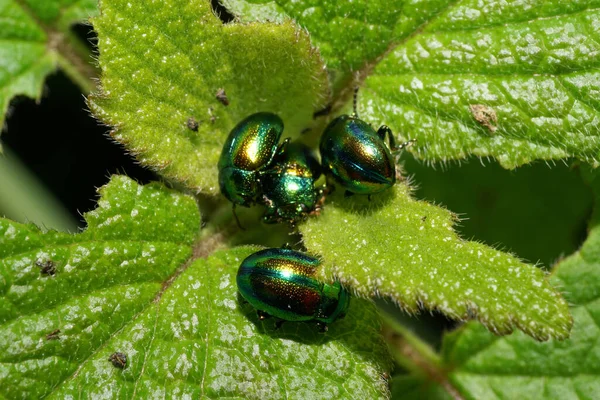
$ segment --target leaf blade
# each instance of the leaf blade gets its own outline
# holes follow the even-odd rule
[[[367,121],[387,125],[404,140],[416,138],[419,143],[408,150],[419,158],[433,163],[464,159],[471,155],[496,158],[504,168],[512,169],[535,160],[553,160],[573,157],[596,164],[600,150],[595,132],[598,119],[598,50],[595,22],[598,18],[598,1],[586,0],[566,3],[558,1],[538,1],[527,3],[462,0],[458,1],[372,2],[353,2],[351,11],[328,1],[316,6],[309,1],[288,2],[284,1],[228,0],[226,4],[236,13],[243,13],[242,18],[259,19],[267,6],[271,13],[291,16],[308,29],[321,49],[336,80],[334,84],[334,114],[350,100],[352,86],[364,82],[359,101],[359,115]],[[487,109],[492,116],[482,121],[472,107]],[[369,13],[370,8],[378,6],[389,11],[384,17]],[[334,21],[336,15],[347,13],[355,23]],[[343,25],[342,33],[333,31]],[[386,22],[388,15],[397,15]]]
[[[322,273],[330,279],[334,276],[364,297],[382,297],[391,299],[402,308],[410,312],[417,312],[421,306],[431,310],[438,310],[455,319],[476,318],[489,329],[498,334],[508,334],[516,327],[539,340],[567,337],[572,323],[566,302],[546,280],[541,270],[523,263],[515,257],[479,243],[463,241],[451,229],[457,218],[445,209],[411,199],[407,185],[398,183],[386,193],[367,199],[343,199],[339,196],[324,210],[319,218],[311,219],[300,228],[307,248],[323,256],[325,265]]]
[[[71,25],[96,13],[96,1],[90,0],[61,2],[57,1],[32,1],[24,2],[10,0],[4,2],[0,7],[1,20],[0,25],[0,125],[4,121],[11,99],[17,96],[22,95],[40,100],[42,96],[43,83],[47,75],[53,72],[61,65],[67,65],[77,61],[80,65],[67,72],[77,74],[72,76],[77,83],[85,82],[88,89],[91,85],[88,81],[93,74],[86,76],[88,67],[85,63],[89,55],[85,54],[84,59],[78,59],[71,42],[67,43],[65,37],[69,35]],[[72,58],[63,56],[70,54]]]
[[[195,202],[189,197],[167,191],[157,185],[139,186],[128,178],[114,176],[110,183],[100,190],[105,196],[97,209],[89,213],[90,228],[79,236],[55,232],[41,233],[37,228],[0,219],[0,332],[2,395],[9,398],[29,395],[40,396],[47,395],[59,383],[75,372],[78,363],[82,362],[134,316],[147,306],[161,290],[163,282],[180,267],[191,254],[191,243],[197,234],[199,215]],[[146,224],[163,226],[161,234],[152,229],[143,230],[137,220],[142,217]],[[153,207],[147,212],[134,212],[148,200],[154,198]],[[179,222],[183,213],[190,222]],[[102,225],[97,223],[99,216],[103,221]],[[179,210],[173,213],[174,204]]]
[[[238,121],[257,111],[270,111],[280,115],[286,125],[284,136],[296,136],[311,123],[313,112],[325,102],[328,89],[325,72],[318,54],[311,46],[308,36],[289,21],[282,24],[222,24],[213,14],[207,2],[174,0],[150,6],[118,0],[103,0],[102,16],[92,21],[99,35],[100,63],[103,70],[102,90],[90,98],[90,105],[96,116],[115,128],[113,137],[127,146],[140,162],[157,170],[165,177],[174,180],[195,191],[216,194],[218,190],[216,165],[226,136]],[[216,98],[222,89],[230,101],[227,107]],[[191,118],[198,122],[198,130],[190,130],[186,122]]]
[[[574,320],[574,325],[570,338],[562,342],[538,343],[519,333],[508,337],[496,338],[471,323],[445,337],[442,352],[445,365],[453,365],[449,378],[466,398],[477,398],[492,395],[497,398],[508,398],[516,394],[521,398],[593,398],[600,388],[599,379],[600,346],[597,339],[600,334],[600,270],[599,265],[600,233],[597,209],[595,211],[589,235],[581,249],[557,264],[551,278],[555,285],[560,287],[570,304]],[[599,188],[597,174],[588,172],[597,197]]]

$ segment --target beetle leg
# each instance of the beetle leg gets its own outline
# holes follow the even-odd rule
[[[280,319],[276,321],[275,325],[275,329],[278,330],[281,328],[285,321],[285,320]]]
[[[329,114],[331,111],[332,107],[332,103],[329,103],[329,104],[325,106],[326,107],[322,109],[314,112],[313,115],[313,119],[317,119],[319,117],[329,115]]]
[[[326,324],[322,322],[318,321],[319,322],[316,322],[317,327],[318,327],[320,332],[323,333],[327,332],[328,330],[328,328]]]
[[[283,155],[291,139],[290,138],[286,138],[278,147],[273,158]]]
[[[263,311],[259,310],[257,310],[257,314],[260,321],[261,319],[261,321],[271,317],[269,314]]]
[[[377,134],[381,139],[381,140],[385,141],[387,136],[391,150],[394,151],[396,150],[396,144],[395,139],[392,131],[387,125],[383,125],[378,129]]]
[[[270,210],[274,208],[274,204],[272,200],[270,200],[268,196],[264,194],[263,193],[262,200],[262,204],[264,205]]]
[[[237,215],[235,211],[236,207],[236,206],[235,202],[232,207],[232,212],[236,221],[237,225],[241,230],[245,231],[245,228],[243,227],[242,226]]]

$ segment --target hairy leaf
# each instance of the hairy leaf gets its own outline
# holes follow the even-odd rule
[[[599,215],[597,210],[588,239],[579,251],[565,259],[556,266],[552,278],[553,283],[561,288],[572,307],[574,326],[570,338],[562,342],[537,343],[524,335],[517,333],[509,337],[499,338],[491,335],[472,323],[446,337],[443,354],[450,371],[449,380],[466,398],[473,399],[489,398],[510,399],[517,397],[521,399],[594,399],[600,391],[600,312],[600,234]],[[596,177],[594,184],[597,197],[600,192],[600,180]]]
[[[289,399],[372,398],[386,398],[388,390],[381,374],[388,368],[386,348],[379,333],[379,321],[373,306],[363,301],[354,301],[346,318],[331,325],[328,334],[320,334],[314,325],[301,323],[286,323],[277,331],[274,320],[260,321],[250,305],[239,305],[234,275],[241,260],[258,249],[246,247],[216,253],[207,260],[196,260],[161,297],[157,303],[150,306],[92,357],[82,365],[77,376],[65,383],[56,393],[60,397],[76,396],[83,389],[91,396],[107,395],[113,398],[149,398],[155,396],[203,398]],[[106,359],[116,350],[128,355],[128,367],[123,371],[115,369]]]
[[[587,233],[586,229],[593,202],[592,192],[582,179],[579,168],[571,163],[567,165],[560,163],[550,168],[542,162],[521,167],[513,171],[505,170],[495,162],[483,164],[474,159],[460,165],[450,165],[446,168],[433,169],[409,156],[403,166],[411,178],[416,197],[437,204],[442,204],[465,218],[456,228],[462,237],[474,237],[489,245],[500,246],[531,262],[540,263],[548,269],[560,258],[577,250]]]
[[[5,0],[0,3],[0,126],[2,125],[10,100],[16,95],[24,95],[40,100],[45,77],[61,66],[78,83],[84,86],[88,86],[86,73],[90,71],[84,60],[78,57],[69,40],[71,24],[83,20],[96,13],[96,0],[31,0],[27,1]],[[79,68],[80,72],[72,72]]]
[[[318,53],[311,45],[307,34],[290,22],[282,24],[222,24],[213,14],[208,1],[194,0],[171,0],[151,3],[122,0],[101,0],[102,15],[92,21],[99,35],[100,63],[103,72],[102,90],[90,99],[91,108],[104,122],[114,127],[113,137],[120,141],[145,165],[158,170],[161,174],[194,190],[214,194],[218,193],[217,176],[217,162],[225,138],[233,126],[248,115],[258,111],[270,111],[281,115],[286,126],[284,136],[296,136],[311,124],[313,112],[324,105],[328,92],[327,77]]]
[[[338,87],[342,84],[348,84],[352,79],[352,73],[362,69],[369,63],[373,63],[386,52],[388,47],[398,40],[404,31],[409,32],[409,27],[402,25],[409,24],[414,29],[420,20],[436,10],[431,1],[426,1],[427,6],[418,5],[425,15],[417,16],[412,15],[411,5],[403,5],[404,1],[366,0],[347,2],[328,0],[324,1],[306,0],[297,1],[281,0],[272,1],[256,0],[223,0],[223,4],[242,21],[284,21],[288,18],[292,18],[310,32],[312,40],[317,44]]]
[[[81,364],[105,345],[107,341],[136,315],[150,305],[160,292],[163,284],[191,254],[191,244],[197,233],[200,220],[196,204],[191,198],[168,191],[158,185],[141,187],[128,178],[114,176],[111,182],[100,190],[101,198],[97,209],[85,215],[88,225],[86,232],[76,235],[51,232],[44,234],[32,225],[25,225],[0,219],[0,395],[5,398],[29,397],[38,398],[50,393],[76,371]]]
[[[242,259],[258,249],[247,247],[221,252],[208,259],[194,259],[202,250],[191,245],[198,235],[200,219],[194,199],[154,184],[141,187],[128,178],[115,177],[100,192],[99,208],[85,215],[89,227],[78,236],[52,232],[44,234],[32,226],[0,219],[0,398],[77,397],[148,398],[158,395],[177,397],[299,398],[387,398],[388,390],[384,376],[390,369],[390,359],[380,331],[380,321],[373,305],[362,299],[353,299],[347,317],[331,325],[328,333],[323,334],[311,323],[288,323],[278,330],[273,320],[260,321],[251,305],[239,303],[234,276]]]
[[[319,217],[311,219],[300,228],[308,249],[323,256],[325,265],[323,275],[329,277],[336,276],[362,296],[390,298],[408,312],[417,312],[420,307],[440,311],[453,318],[460,319],[476,318],[492,331],[499,334],[508,334],[516,327],[539,340],[567,337],[572,324],[567,304],[546,279],[543,271],[510,255],[476,242],[464,241],[457,236],[452,227],[457,218],[446,210],[411,198],[405,184],[397,183],[393,188],[368,200],[366,196],[344,197],[340,194],[330,202]]]
[[[504,168],[512,168],[539,159],[547,160],[574,157],[596,164],[600,154],[600,143],[596,134],[599,122],[599,31],[596,26],[600,13],[598,0],[505,2],[472,0],[360,1],[347,2],[302,0],[296,1],[228,0],[224,3],[245,20],[260,20],[287,15],[306,28],[322,53],[335,80],[334,109],[348,100],[354,83],[351,74],[358,74],[364,83],[359,102],[359,115],[372,123],[387,124],[403,139],[416,138],[419,144],[409,150],[420,158],[431,162],[466,158],[470,155],[496,158]]]

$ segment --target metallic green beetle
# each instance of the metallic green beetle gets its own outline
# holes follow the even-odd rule
[[[384,125],[376,131],[367,123],[358,118],[356,110],[356,97],[357,93],[355,90],[354,105],[354,111],[352,115],[343,115],[336,118],[327,126],[321,138],[319,149],[320,149],[322,167],[326,175],[331,178],[348,192],[352,193],[369,195],[383,191],[395,184],[396,178],[395,160],[392,151],[397,152],[415,141],[408,141],[397,148],[391,129]],[[387,136],[390,147],[386,145],[385,140]]]
[[[344,316],[349,305],[350,295],[338,282],[331,284],[324,283],[316,279],[315,275],[320,262],[317,258],[289,249],[273,248],[262,250],[252,254],[242,262],[237,274],[237,284],[240,295],[257,310],[260,319],[271,316],[287,321],[307,321],[316,320],[322,331],[327,331],[327,325]]]
[[[323,198],[323,189],[315,189],[315,182],[321,174],[319,163],[308,147],[299,143],[293,143],[288,146],[286,151],[275,158],[270,168],[260,175],[260,179],[262,191],[262,202],[267,208],[263,220],[268,223],[288,222],[292,225],[299,220],[305,219],[309,214],[320,211],[320,203]]]
[[[276,114],[265,112],[259,112],[244,119],[233,128],[223,146],[218,164],[220,189],[222,194],[235,205],[239,205],[247,207],[255,203],[260,195],[260,189],[258,179],[260,172],[268,168],[276,155],[284,152],[285,147],[290,139],[286,139],[280,146],[279,141],[283,132],[283,122]]]

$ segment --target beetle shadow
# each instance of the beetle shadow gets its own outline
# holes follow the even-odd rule
[[[282,339],[289,340],[304,344],[312,345],[325,343],[333,339],[329,333],[329,331],[325,333],[321,332],[315,321],[295,322],[297,321],[284,321],[274,317],[270,317],[260,319],[255,308],[244,300],[238,291],[238,306],[244,316],[255,326],[258,333],[262,335],[267,335],[275,339]]]
[[[349,196],[345,195],[342,188],[340,188],[331,193],[327,197],[327,202],[335,204],[335,207],[350,213],[365,215],[367,216],[376,213],[394,200],[397,192],[391,188],[380,193],[369,195],[364,195],[356,194]]]
[[[306,345],[313,345],[320,346],[332,341],[339,341],[345,350],[352,353],[361,361],[355,361],[359,363],[363,362],[378,364],[380,360],[388,358],[387,347],[381,333],[382,325],[376,308],[371,301],[352,297],[347,315],[328,325],[328,332],[321,332],[315,321],[301,322],[285,321],[278,329],[277,324],[278,319],[272,317],[260,320],[254,308],[238,294],[239,308],[244,316],[255,326],[259,334],[268,336],[276,340],[287,340]]]

